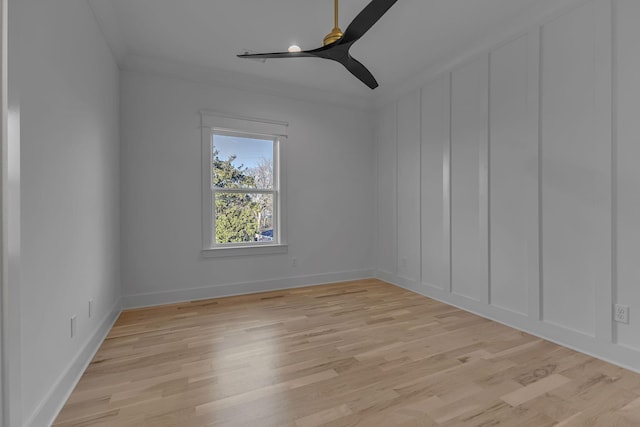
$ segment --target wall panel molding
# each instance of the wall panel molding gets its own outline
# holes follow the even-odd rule
[[[452,270],[451,279],[453,292],[459,295],[489,303],[488,268],[488,107],[489,69],[488,54],[452,71],[451,116],[451,258]]]
[[[535,42],[538,38],[536,33],[530,33],[506,44],[491,53],[490,115],[490,272],[491,305],[525,315],[532,314],[536,317],[539,304],[538,243],[538,142],[538,79],[537,72],[539,51]]]
[[[634,314],[640,305],[640,262],[640,205],[638,201],[640,144],[640,121],[636,118],[640,107],[640,61],[636,42],[640,36],[640,3],[635,0],[583,0],[548,17],[544,22],[519,36],[508,38],[490,50],[468,52],[469,61],[439,68],[439,74],[422,85],[421,231],[422,273],[420,284],[385,270],[376,272],[379,278],[627,368],[640,371],[640,319]],[[450,208],[450,286],[436,273],[446,257],[447,208]],[[450,153],[442,152],[431,143],[446,133],[442,128],[448,103],[450,116]],[[630,306],[629,324],[614,323],[611,316],[614,302]],[[451,75],[448,97],[434,89]],[[488,166],[489,182],[483,182],[482,168]],[[399,158],[397,169],[405,166]]]
[[[543,312],[544,320],[574,330],[594,336],[606,341],[610,340],[611,268],[611,100],[611,62],[603,58],[610,58],[610,30],[608,37],[606,28],[610,28],[610,0],[593,0],[542,26],[542,127],[542,244]]]
[[[420,235],[420,141],[421,119],[421,92],[419,90],[399,100],[397,108],[397,149],[398,169],[397,188],[398,202],[397,206],[398,228],[398,257],[397,262],[398,274],[406,279],[419,282],[421,265],[420,246],[421,242]]]
[[[615,89],[613,106],[614,126],[613,187],[615,191],[613,200],[614,216],[613,228],[614,258],[614,302],[630,306],[629,324],[618,323],[614,325],[615,335],[614,339],[620,345],[640,351],[640,317],[638,313],[640,306],[640,264],[639,259],[640,245],[640,204],[638,193],[640,181],[640,170],[637,163],[640,158],[640,122],[637,115],[640,110],[640,86],[638,79],[640,72],[640,55],[638,55],[638,41],[640,34],[638,23],[640,19],[640,2],[636,0],[616,0],[613,18],[614,23],[615,65],[613,80]]]
[[[451,133],[450,80],[450,74],[445,74],[422,88],[421,185],[421,237],[422,271],[421,280],[424,285],[443,290],[450,290],[450,253],[451,249],[450,238],[451,209],[450,202],[450,167]]]
[[[392,105],[378,112],[378,119],[376,125],[377,142],[378,146],[377,153],[377,223],[378,227],[376,259],[378,268],[397,274],[397,195],[396,187],[397,177],[396,121],[396,106]]]

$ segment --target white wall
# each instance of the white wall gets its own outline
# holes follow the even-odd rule
[[[609,25],[604,16],[598,16],[598,2],[589,2],[570,13],[557,18],[542,27],[541,147],[542,157],[542,271],[543,317],[547,321],[584,334],[595,335],[596,317],[596,289],[600,286],[611,286],[611,131],[603,138],[601,113],[611,115],[611,111],[601,112],[598,105],[611,98],[611,89],[599,93],[598,78],[611,70],[611,62],[595,61],[599,54],[597,25]]]
[[[422,274],[421,281],[424,286],[432,286],[441,290],[451,290],[450,270],[451,241],[450,224],[451,216],[450,187],[451,123],[451,83],[449,74],[435,79],[422,88],[421,147],[421,218],[420,222],[422,235],[421,247],[422,251]]]
[[[9,360],[6,341],[9,335],[5,333],[5,305],[3,301],[7,301],[8,295],[7,257],[8,241],[7,235],[8,229],[8,206],[5,200],[8,187],[7,183],[8,177],[8,164],[6,160],[8,151],[7,112],[8,106],[7,87],[7,41],[8,33],[6,19],[7,0],[1,0],[0,5],[0,424],[9,424],[8,410],[10,405],[8,403],[8,385],[4,373]]]
[[[7,65],[7,101],[7,126],[5,138],[3,171],[4,177],[2,196],[4,200],[4,225],[3,242],[5,253],[5,263],[3,290],[4,295],[2,312],[3,320],[4,358],[3,385],[5,392],[5,405],[2,416],[3,426],[8,427],[22,426],[21,379],[21,345],[20,322],[21,315],[20,292],[20,243],[21,239],[20,210],[20,121],[19,84],[14,77],[20,74],[18,47],[19,43],[19,28],[7,25],[8,34]],[[6,2],[9,14],[14,19],[20,19],[20,7],[14,2]]]
[[[405,96],[399,100],[397,107],[397,161],[399,166],[397,170],[397,228],[397,261],[398,275],[406,280],[414,282],[419,282],[421,265],[420,258],[420,164],[421,160],[420,151],[420,106],[421,102],[420,91]]]
[[[490,100],[490,147],[489,154],[490,176],[490,223],[491,237],[490,254],[491,290],[490,298],[491,304],[500,308],[536,318],[539,310],[538,219],[538,129],[539,35],[534,31],[495,49],[490,56],[491,75],[490,80],[491,95]]]
[[[453,293],[480,301],[488,302],[488,220],[487,216],[488,192],[487,184],[488,164],[488,79],[489,75],[488,58],[481,57],[454,70],[451,74],[451,153],[450,161],[451,181],[451,280]]]
[[[640,121],[637,116],[640,109],[640,56],[638,46],[640,38],[640,27],[637,23],[640,16],[640,3],[636,0],[617,0],[615,18],[617,23],[615,35],[617,41],[616,52],[617,62],[614,76],[616,84],[616,155],[613,160],[616,171],[614,178],[618,188],[614,195],[617,223],[615,252],[617,261],[615,302],[631,306],[629,324],[616,324],[617,339],[619,344],[640,351],[640,219],[640,199],[639,195],[640,171],[638,164],[640,157]]]
[[[65,399],[67,393],[119,309],[120,286],[119,265],[119,128],[118,120],[119,71],[85,0],[21,0],[12,4],[20,9],[11,19],[11,25],[17,29],[19,42],[14,60],[18,61],[17,73],[10,76],[10,84],[20,92],[21,142],[21,354],[22,411],[25,425],[43,426],[50,422]],[[70,317],[77,315],[77,334],[70,338]],[[94,299],[92,318],[88,313],[88,299]]]
[[[375,240],[375,154],[371,115],[365,112],[218,87],[134,71],[125,71],[122,76],[122,153],[122,262],[125,305],[135,306],[240,293],[370,276],[373,270],[373,244]],[[201,257],[201,135],[199,127],[199,112],[203,109],[238,115],[289,122],[289,136],[286,142],[287,160],[287,232],[289,248],[287,254],[249,257],[205,258]],[[292,258],[296,258],[297,266],[293,266]]]
[[[637,255],[640,251],[640,206],[637,189],[640,185],[638,119],[640,92],[638,50],[640,8],[634,0],[585,0],[467,62],[463,62],[378,112],[378,158],[393,160],[393,151],[397,152],[397,163],[379,161],[379,176],[399,176],[395,189],[379,185],[379,200],[397,200],[398,219],[420,230],[411,236],[393,223],[393,207],[378,205],[378,224],[385,241],[397,240],[397,254],[390,254],[389,247],[378,246],[379,277],[496,320],[640,371],[640,329]],[[422,131],[421,213],[402,205],[415,190],[400,180],[404,170],[415,170],[414,159],[403,153],[400,130],[405,122]],[[423,266],[419,282],[388,268],[405,246],[415,248],[414,240],[421,231],[423,238],[419,254]],[[630,324],[613,323],[612,311],[614,301],[630,305]],[[407,100],[422,94],[421,106],[408,107]],[[394,123],[398,128],[398,140],[390,138]]]
[[[376,115],[377,170],[377,195],[376,218],[377,222],[376,233],[377,237],[376,252],[376,269],[390,275],[395,275],[397,271],[397,212],[398,204],[396,187],[397,183],[397,133],[396,124],[397,110],[396,105],[392,105],[382,110]]]

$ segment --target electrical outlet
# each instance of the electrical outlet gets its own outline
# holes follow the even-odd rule
[[[297,265],[297,258],[292,258],[292,267],[297,267],[298,263]]]
[[[70,320],[70,337],[73,338],[75,337],[76,333],[76,315],[73,315]]]
[[[88,317],[89,319],[92,318],[93,312],[93,299],[89,299],[88,304]]]
[[[616,322],[623,323],[627,324],[629,320],[629,306],[620,304],[615,304],[614,309],[614,319]]]
[[[406,258],[402,258],[401,261],[401,268],[403,269],[407,269],[407,260]]]

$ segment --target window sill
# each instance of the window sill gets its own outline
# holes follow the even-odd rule
[[[238,256],[265,255],[272,254],[280,254],[288,252],[288,244],[278,244],[274,245],[247,246],[245,247],[238,246],[232,247],[212,248],[202,249],[201,253],[203,258],[233,257]]]

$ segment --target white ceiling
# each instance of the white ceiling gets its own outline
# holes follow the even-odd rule
[[[144,57],[180,65],[251,78],[267,79],[279,85],[284,84],[363,98],[375,98],[375,93],[401,83],[422,70],[431,67],[462,49],[490,36],[498,28],[504,28],[524,16],[534,14],[558,0],[399,0],[367,34],[353,46],[351,53],[371,71],[381,85],[379,89],[371,91],[337,63],[314,58],[272,59],[264,63],[235,57],[245,49],[260,52],[284,51],[293,42],[305,49],[318,48],[333,25],[333,0],[89,0],[111,47],[122,64],[134,57]],[[340,25],[342,30],[370,0],[340,0]]]

